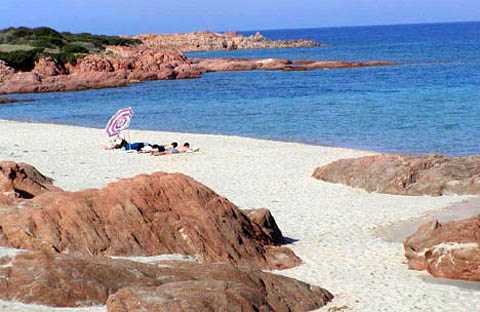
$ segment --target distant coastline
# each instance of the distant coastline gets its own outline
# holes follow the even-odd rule
[[[120,87],[146,80],[165,80],[198,78],[207,72],[265,70],[297,71],[393,65],[392,62],[373,61],[363,62],[304,60],[294,60],[269,58],[261,59],[218,58],[208,59],[198,58],[188,59],[183,52],[259,49],[272,49],[310,47],[316,47],[324,45],[311,40],[268,40],[259,33],[248,37],[232,32],[223,33],[201,32],[186,34],[152,35],[140,35],[132,37],[97,36],[89,34],[60,33],[50,28],[42,27],[33,29],[23,28],[8,28],[0,31],[0,94],[9,94],[72,91],[105,88]],[[16,46],[21,50],[13,50]]]

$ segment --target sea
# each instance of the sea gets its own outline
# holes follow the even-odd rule
[[[330,46],[304,48],[187,53],[187,57],[283,58],[295,60],[391,61],[398,64],[393,66],[305,71],[301,72],[259,71],[206,73],[200,79],[144,82],[122,88],[56,93],[11,95],[15,98],[34,98],[35,102],[0,105],[0,119],[66,124],[102,128],[119,108],[132,107],[135,114],[129,128],[192,133],[219,134],[368,150],[390,153],[422,154],[431,152],[452,155],[465,155],[480,154],[480,22],[464,23],[426,24],[277,30],[258,30],[268,39],[309,39],[331,44]],[[253,35],[256,31],[239,32],[246,35]]]

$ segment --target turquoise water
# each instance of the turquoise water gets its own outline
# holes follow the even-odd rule
[[[130,128],[202,133],[227,134],[322,145],[358,148],[385,152],[418,153],[435,152],[452,155],[480,154],[480,23],[453,23],[447,24],[383,26],[261,31],[269,39],[288,39],[303,38],[332,43],[330,47],[197,53],[187,54],[196,57],[233,57],[264,58],[271,57],[292,59],[367,61],[376,60],[398,62],[397,66],[294,72],[264,71],[204,74],[201,79],[189,80],[144,82],[123,88],[60,93],[19,95],[15,98],[35,98],[37,102],[0,105],[0,118],[27,121],[61,123],[103,128],[109,118],[117,109],[131,106],[135,113]]]

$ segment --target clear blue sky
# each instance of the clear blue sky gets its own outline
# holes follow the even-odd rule
[[[480,21],[480,0],[288,0],[245,0],[241,1],[213,0],[196,1],[190,0],[57,0],[0,0],[0,28],[12,26],[47,26],[64,31],[114,34],[165,33],[204,30],[222,31],[227,30],[246,30],[367,25],[467,21]]]

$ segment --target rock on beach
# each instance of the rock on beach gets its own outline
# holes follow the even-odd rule
[[[226,263],[206,264],[170,261],[151,263],[142,263],[99,256],[84,256],[37,252],[21,252],[16,255],[0,258],[0,299],[8,301],[12,300],[56,307],[88,307],[94,305],[106,305],[109,312],[138,311],[215,311],[237,309],[248,311],[308,311],[322,307],[333,298],[332,294],[320,287],[312,286],[300,281],[285,277],[247,268],[236,268]]]
[[[64,192],[50,185],[49,181],[31,166],[23,165],[32,174],[31,178],[14,163],[6,163],[2,176],[4,189],[20,194],[16,204],[11,204],[0,212],[0,245],[15,248],[86,255],[133,256],[150,256],[175,253],[196,256],[201,262],[228,262],[237,266],[242,265],[267,269],[286,269],[300,264],[300,259],[288,248],[275,246],[281,243],[281,233],[269,211],[261,211],[255,219],[262,224],[255,222],[233,204],[191,178],[181,174],[155,173],[151,175],[141,175],[111,183],[101,190],[91,189],[75,192]]]
[[[436,154],[418,155],[383,154],[358,158],[342,159],[318,168],[313,173],[314,178],[327,182],[344,184],[352,187],[364,189],[371,192],[400,195],[412,195],[419,196],[424,195],[437,196],[454,194],[459,195],[480,195],[480,156],[450,157]]]
[[[421,227],[404,242],[405,255],[408,261],[408,268],[416,270],[427,270],[433,277],[472,281],[480,281],[480,217],[477,216],[462,220],[441,223],[436,220],[428,222]]]

